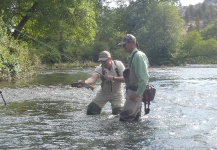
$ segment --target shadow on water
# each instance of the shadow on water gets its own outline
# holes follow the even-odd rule
[[[56,101],[42,100],[44,101],[38,100],[33,100],[29,101],[24,101],[20,103],[18,102],[9,103],[6,108],[1,107],[2,110],[3,108],[6,115],[15,116],[32,116],[45,115],[50,116],[57,117],[61,116],[62,113],[67,112],[74,111],[78,109],[79,108],[73,108],[69,105],[66,103],[62,101]]]
[[[0,87],[7,103],[6,107],[1,99],[0,102],[0,149],[49,149],[100,150],[105,149],[146,150],[159,149],[163,150],[202,149],[217,149],[217,144],[214,142],[217,137],[217,119],[216,115],[217,109],[217,96],[215,90],[217,86],[217,67],[195,66],[189,66],[185,67],[175,67],[151,68],[150,73],[151,77],[150,81],[157,89],[156,99],[151,103],[151,110],[149,115],[143,115],[139,122],[120,122],[119,117],[111,114],[110,104],[106,104],[100,115],[94,116],[86,116],[86,110],[87,106],[100,88],[99,82],[95,85],[96,89],[92,91],[84,88],[80,89],[69,87],[70,83],[74,81],[86,79],[92,73],[92,69],[80,70],[54,71],[48,71],[30,80],[21,80],[16,82],[0,84]]]

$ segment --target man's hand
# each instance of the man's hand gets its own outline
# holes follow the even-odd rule
[[[113,77],[115,76],[107,75],[102,76],[108,81],[110,80],[113,81]]]

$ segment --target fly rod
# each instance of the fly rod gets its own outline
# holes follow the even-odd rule
[[[2,91],[0,91],[0,93],[6,107],[6,103],[2,93]]]

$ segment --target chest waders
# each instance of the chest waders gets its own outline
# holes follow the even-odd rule
[[[100,114],[100,113],[102,109],[102,108],[98,106],[95,102],[92,102],[88,105],[87,110],[87,115],[95,115]],[[106,81],[101,75],[102,84],[101,82],[101,87],[102,89],[105,84],[110,84],[111,86],[111,93],[112,91],[112,81]],[[117,108],[112,108],[112,114],[115,115],[119,114],[121,112],[122,108],[123,107],[119,108],[121,107],[115,107]],[[120,77],[119,71],[117,67],[115,60],[114,63],[116,66],[115,70],[118,77],[119,75]],[[106,72],[105,68],[102,68],[102,75],[105,75],[106,73]]]
[[[150,110],[150,101],[152,101],[153,100],[155,96],[156,90],[154,87],[155,86],[152,86],[148,85],[145,90],[143,94],[143,98],[142,100],[144,103],[144,109],[145,115],[148,114],[149,114]],[[123,73],[123,75],[125,79],[125,80],[129,80],[130,70],[130,66],[131,68],[133,58],[136,52],[139,52],[137,51],[135,52],[134,52],[132,56],[129,64],[129,68],[125,69]],[[137,91],[138,86],[137,88],[137,86],[128,85],[126,86],[126,90],[129,89],[135,91]]]

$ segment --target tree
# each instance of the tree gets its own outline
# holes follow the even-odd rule
[[[80,0],[66,0],[62,1],[58,0],[51,0],[47,1],[41,0],[18,0],[4,0],[0,5],[0,7],[3,12],[3,18],[5,25],[9,28],[13,35],[14,39],[18,39],[24,41],[28,41],[28,43],[32,43],[39,51],[38,55],[41,55],[43,60],[50,60],[45,57],[51,57],[55,56],[57,59],[51,60],[58,62],[63,60],[58,60],[59,56],[64,56],[65,50],[71,48],[71,51],[78,51],[75,47],[84,44],[92,42],[95,38],[96,30],[97,24],[96,26],[95,13],[94,9],[96,6],[96,1]]]
[[[192,56],[194,52],[193,53],[194,46],[201,42],[202,38],[200,33],[198,31],[194,30],[194,31],[189,32],[187,36],[184,39],[183,45],[182,45],[180,53],[179,51],[179,55],[178,59],[186,60],[187,58]]]
[[[177,59],[177,61],[184,64],[189,63],[202,63],[200,64],[207,63],[217,63],[217,40],[213,38],[212,38],[205,40],[203,38],[199,32],[194,30],[194,31],[189,32],[187,36],[186,36],[182,47],[181,48],[182,51],[180,51],[179,56]]]
[[[36,68],[40,66],[39,65],[40,61],[37,56],[33,53],[35,49],[32,46],[31,48],[27,46],[28,44],[24,42],[22,42],[15,40],[9,36],[7,34],[7,28],[5,27],[1,17],[0,18],[0,80],[10,79],[11,78],[24,77],[33,75],[36,71]]]
[[[1,3],[0,7],[4,12],[3,21],[8,25],[17,30],[14,30],[13,35],[16,40],[20,36],[20,31],[30,35],[35,38],[40,37],[50,38],[54,36],[61,35],[65,35],[69,36],[73,40],[89,42],[89,41],[93,40],[95,34],[94,30],[96,26],[95,17],[95,12],[93,11],[94,3],[90,1],[86,0],[77,0],[65,1],[67,0],[61,1],[51,0],[47,1],[41,0],[18,0],[20,1],[14,0],[5,0]]]
[[[184,29],[184,22],[179,16],[177,8],[165,2],[162,2],[157,5],[152,5],[151,10],[153,11],[152,12],[149,17],[148,23],[137,33],[139,38],[139,42],[144,44],[142,45],[140,44],[142,48],[147,54],[152,65],[163,65],[174,64],[173,60],[174,60],[179,50],[182,38],[182,33]]]
[[[217,19],[213,24],[209,24],[207,27],[202,30],[201,31],[202,36],[204,39],[208,39],[213,38],[217,39]]]

